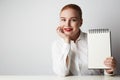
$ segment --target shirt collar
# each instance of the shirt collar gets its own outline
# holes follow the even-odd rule
[[[76,41],[78,41],[82,39],[83,39],[84,35],[82,31],[80,29],[80,34]]]

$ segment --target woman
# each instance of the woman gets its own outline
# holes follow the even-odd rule
[[[78,5],[74,4],[69,4],[65,6],[61,9],[60,16],[60,26],[58,26],[56,30],[58,34],[60,37],[61,38],[57,40],[53,43],[52,47],[52,51],[53,67],[54,72],[58,75],[64,76],[71,75],[88,75],[103,74],[103,72],[104,70],[106,74],[113,74],[114,71],[116,66],[116,61],[112,58],[114,57],[108,57],[104,62],[105,65],[109,67],[110,67],[110,69],[102,70],[88,70],[88,64],[87,60],[88,58],[87,54],[88,56],[87,50],[88,52],[87,45],[87,37],[86,33],[82,32],[80,29],[81,26],[83,21],[82,18],[82,13],[81,9]]]

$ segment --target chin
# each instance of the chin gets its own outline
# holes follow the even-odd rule
[[[69,36],[71,36],[73,34],[71,33],[66,32],[65,34]]]
[[[70,32],[65,32],[66,35],[72,35],[72,33]]]

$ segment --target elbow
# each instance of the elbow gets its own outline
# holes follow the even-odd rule
[[[60,73],[54,73],[58,76],[65,77],[69,75],[66,73],[62,73],[58,72]]]
[[[68,76],[69,72],[70,71],[60,71],[60,69],[58,70],[54,70],[54,73],[58,76],[64,77]]]

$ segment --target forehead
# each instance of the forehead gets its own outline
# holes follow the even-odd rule
[[[62,12],[61,10],[60,17],[69,17],[67,18],[72,17],[79,17],[79,15],[78,11],[75,10],[75,9],[67,8],[69,9],[64,9]]]

